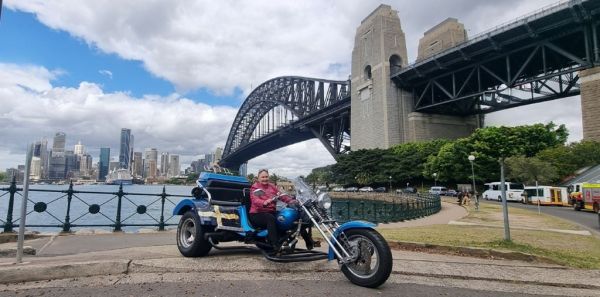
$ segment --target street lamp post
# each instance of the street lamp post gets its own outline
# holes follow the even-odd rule
[[[469,162],[470,161],[472,172],[472,179],[473,193],[475,200],[475,209],[478,210],[479,206],[478,196],[476,190],[475,180],[474,173],[474,167],[473,163],[475,159],[475,156],[473,155],[469,155],[468,158]]]
[[[434,186],[437,186],[437,173],[433,173],[434,181]]]
[[[389,176],[389,190],[391,194],[392,190],[392,184],[391,186],[392,180],[392,176]]]

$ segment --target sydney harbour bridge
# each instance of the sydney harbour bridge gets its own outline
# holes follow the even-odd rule
[[[222,166],[235,169],[252,158],[288,145],[314,138],[318,139],[334,157],[350,150],[351,127],[362,128],[371,124],[373,131],[397,131],[398,137],[386,135],[377,137],[391,140],[375,147],[387,147],[399,143],[436,138],[429,130],[441,129],[438,134],[443,134],[454,126],[427,125],[438,118],[463,120],[500,110],[557,99],[581,95],[584,123],[584,138],[600,139],[600,123],[589,124],[596,116],[586,120],[586,110],[600,108],[597,98],[600,94],[600,68],[595,68],[600,64],[599,27],[600,1],[572,1],[556,4],[529,14],[515,21],[496,27],[410,65],[406,64],[405,45],[397,47],[397,36],[404,38],[398,22],[397,28],[379,28],[368,23],[376,23],[377,17],[398,20],[397,13],[385,5],[380,6],[361,23],[361,27],[372,26],[357,30],[356,43],[366,41],[379,31],[384,48],[371,49],[358,43],[354,47],[351,80],[339,81],[292,76],[274,78],[265,82],[252,91],[241,106],[230,130],[221,161]],[[373,137],[356,129],[352,139]],[[393,33],[395,43],[388,48],[384,45]],[[380,61],[374,61],[368,55],[385,57]],[[364,145],[355,146],[353,140],[353,149],[369,147]],[[424,117],[428,120],[421,122],[412,119]],[[380,69],[382,75],[377,74],[370,69]],[[372,122],[382,117],[386,122]],[[383,113],[376,111],[381,104]],[[377,101],[377,96],[388,97]],[[371,52],[361,52],[364,47]]]

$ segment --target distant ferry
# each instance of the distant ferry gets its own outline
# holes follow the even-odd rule
[[[105,183],[109,185],[132,185],[133,183],[133,178],[128,169],[116,169],[109,173],[106,177],[106,181]]]

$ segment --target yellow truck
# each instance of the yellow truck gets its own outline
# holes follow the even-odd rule
[[[595,212],[600,212],[600,183],[576,183],[578,184],[573,184],[568,187],[569,195],[569,204],[573,206],[574,210],[578,211],[582,209],[587,209],[592,210]]]

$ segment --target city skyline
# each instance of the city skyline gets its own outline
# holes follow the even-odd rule
[[[141,148],[153,147],[180,155],[180,164],[189,164],[200,157],[200,152],[212,152],[225,145],[229,129],[239,107],[252,88],[273,77],[291,75],[344,80],[348,79],[355,31],[366,14],[378,6],[380,1],[316,1],[288,2],[254,1],[246,3],[179,1],[109,5],[102,1],[77,1],[65,10],[58,1],[5,0],[0,25],[2,56],[0,60],[0,100],[4,104],[0,124],[8,128],[0,131],[0,171],[24,163],[26,145],[44,136],[51,137],[56,131],[68,130],[67,146],[81,139],[90,154],[98,156],[100,147],[111,147],[111,153],[117,153],[120,145],[117,135],[123,126],[135,131],[135,146]],[[415,60],[419,40],[427,30],[449,17],[457,18],[471,36],[556,2],[547,0],[489,2],[469,0],[440,2],[425,0],[416,5],[409,1],[394,0],[387,3],[397,10],[406,36],[409,64]],[[513,125],[553,121],[558,124],[567,124],[572,142],[581,139],[580,103],[578,96],[485,115],[487,123]],[[313,168],[335,162],[318,140],[310,140],[254,158],[248,165],[248,173],[264,167],[287,177],[307,174]],[[127,25],[131,30],[120,30],[121,25]],[[88,17],[83,20],[79,17],[84,11]],[[214,34],[216,27],[223,34]]]
[[[200,170],[210,165],[212,161],[219,160],[223,150],[219,146],[214,152],[201,154],[202,157],[187,164],[180,164],[180,155],[162,151],[160,163],[158,161],[159,150],[155,148],[145,148],[146,157],[144,159],[142,152],[136,152],[128,140],[133,140],[132,129],[122,128],[118,155],[112,155],[110,147],[100,147],[97,159],[87,152],[85,144],[79,139],[71,151],[68,142],[68,134],[62,131],[56,132],[52,140],[52,146],[48,149],[48,141],[45,137],[32,144],[33,152],[30,174],[31,180],[63,180],[75,178],[94,179],[103,181],[108,173],[117,169],[128,169],[134,177],[145,178],[174,177],[183,175],[182,165],[186,165],[185,172],[189,170]],[[19,164],[18,166],[2,169],[6,172],[20,172],[24,170],[24,164]],[[204,165],[200,167],[189,167],[194,163],[200,162]],[[130,162],[125,158],[129,156],[131,158]],[[130,165],[124,167],[125,162]],[[124,156],[123,152],[129,152]]]

